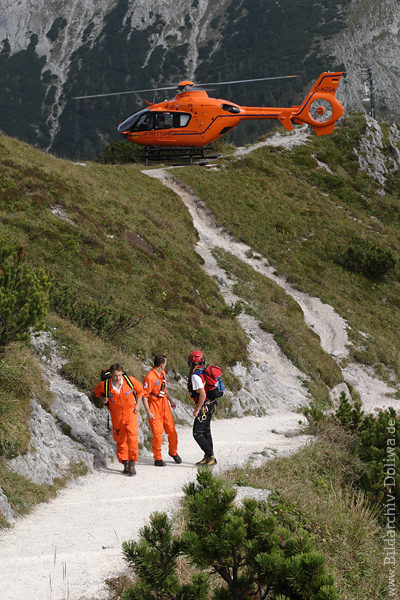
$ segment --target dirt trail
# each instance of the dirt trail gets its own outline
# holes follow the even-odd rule
[[[162,469],[153,467],[152,455],[139,458],[136,477],[128,478],[121,474],[121,467],[117,464],[98,470],[74,483],[64,490],[51,503],[41,505],[29,516],[19,520],[11,530],[0,532],[0,600],[92,600],[105,597],[107,589],[103,582],[108,577],[115,576],[126,568],[121,555],[122,541],[136,537],[152,511],[172,511],[177,507],[183,484],[194,479],[197,471],[193,463],[202,456],[193,440],[190,427],[178,428],[179,448],[184,463],[177,465],[168,457],[164,444],[163,452],[168,464]],[[258,463],[268,456],[294,451],[306,442],[307,436],[292,436],[298,428],[299,416],[293,413],[289,416],[274,409],[266,418],[247,417],[212,422],[216,454],[219,464],[215,471],[246,463],[249,459]]]
[[[202,202],[175,179],[168,169],[155,169],[145,172],[150,176],[156,178],[179,195],[188,208],[199,235],[199,242],[196,249],[205,261],[204,267],[207,273],[216,276],[217,280],[226,279],[226,273],[219,268],[211,254],[212,248],[221,247],[231,253],[256,270],[281,286],[289,295],[293,297],[302,309],[306,323],[319,335],[322,348],[327,352],[337,357],[343,357],[347,355],[346,347],[347,341],[346,322],[334,311],[332,307],[294,288],[285,279],[275,275],[275,269],[269,265],[267,261],[259,256],[248,258],[253,253],[248,245],[238,242],[224,230],[217,227],[213,216]],[[229,293],[221,285],[221,291],[227,301],[231,300]]]
[[[282,277],[277,276],[273,267],[259,255],[254,256],[251,248],[245,244],[238,242],[222,228],[217,227],[214,217],[203,202],[188,189],[173,177],[173,168],[143,170],[147,175],[156,178],[180,196],[187,207],[199,236],[199,241],[195,249],[203,258],[205,271],[214,277],[220,284],[220,290],[228,304],[241,299],[232,294],[233,282],[228,279],[224,271],[219,268],[211,253],[214,248],[221,247],[282,287],[298,304],[303,312],[305,322],[320,338],[321,347],[335,358],[340,366],[348,354],[348,347],[347,323],[331,306],[294,288]],[[349,363],[342,368],[344,380],[351,384],[360,395],[365,410],[371,411],[397,405],[399,401],[392,398],[397,390],[376,378],[368,368],[360,364]],[[252,151],[264,146],[281,146],[286,149],[305,143],[309,136],[307,127],[297,128],[291,135],[277,133],[263,141],[248,147],[238,148],[235,155],[238,159]],[[268,365],[272,357],[265,355],[266,346],[274,347],[273,353],[280,353],[278,362],[283,372],[285,386],[290,386],[289,373],[284,365],[285,359],[270,336],[266,345],[265,333],[253,322],[249,328],[249,318],[240,314],[239,319],[245,331],[257,331],[256,335],[258,339],[256,355],[264,354],[261,364],[268,370]],[[319,163],[319,168],[328,168],[325,164]],[[252,355],[252,361],[257,361],[256,357]]]

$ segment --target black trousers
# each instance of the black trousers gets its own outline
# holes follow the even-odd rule
[[[203,451],[206,456],[211,456],[214,454],[213,449],[213,442],[211,434],[211,419],[214,408],[214,404],[205,404],[200,411],[199,415],[195,418],[193,426],[193,436],[196,442]]]

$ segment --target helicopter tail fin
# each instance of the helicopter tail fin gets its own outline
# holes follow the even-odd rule
[[[291,118],[295,123],[305,123],[311,126],[314,131],[317,135],[323,135],[331,133],[334,129],[337,120],[343,115],[344,111],[343,107],[336,97],[336,92],[343,72],[327,72],[322,73],[297,111]]]

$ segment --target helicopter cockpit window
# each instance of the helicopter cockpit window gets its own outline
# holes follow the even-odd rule
[[[131,129],[131,131],[147,131],[153,129],[153,116],[151,112],[150,111],[146,114],[141,115],[134,125]]]
[[[191,114],[172,112],[154,112],[153,114],[155,119],[154,126],[155,129],[168,129],[172,128],[185,127],[189,122]]]
[[[118,130],[119,133],[123,133],[129,131],[141,131],[151,129],[152,117],[151,111],[147,108],[132,115],[119,125]]]
[[[236,106],[229,104],[221,104],[221,108],[226,111],[235,114],[240,113],[240,109]]]

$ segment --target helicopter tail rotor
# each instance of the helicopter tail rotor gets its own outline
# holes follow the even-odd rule
[[[311,126],[314,131],[318,136],[333,133],[336,121],[344,114],[344,108],[336,97],[336,92],[343,72],[326,72],[321,74],[317,81],[310,91],[296,113],[290,117],[295,123],[305,123]]]

